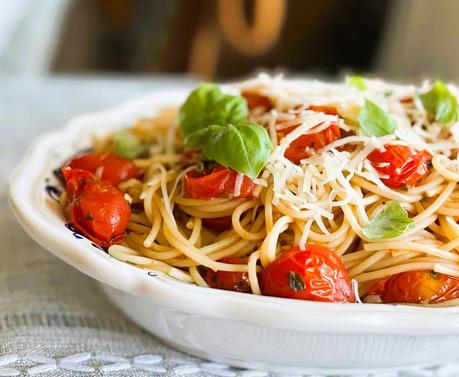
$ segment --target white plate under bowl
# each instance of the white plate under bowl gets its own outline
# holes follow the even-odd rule
[[[203,288],[178,282],[160,273],[149,272],[114,259],[95,245],[65,226],[65,220],[56,199],[59,185],[52,171],[75,152],[90,146],[90,137],[95,133],[102,135],[114,130],[129,126],[136,118],[151,114],[160,106],[180,104],[187,95],[186,91],[169,91],[156,93],[107,111],[78,117],[60,130],[43,136],[34,143],[10,181],[9,201],[19,221],[32,238],[60,258],[84,273],[103,283],[104,290],[118,307],[136,323],[172,346],[196,356],[240,367],[287,373],[360,373],[427,365],[455,359],[459,354],[459,308],[429,308],[395,305],[319,303],[260,296]]]

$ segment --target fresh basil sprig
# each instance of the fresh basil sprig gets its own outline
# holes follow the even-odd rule
[[[424,93],[419,96],[424,107],[435,119],[437,122],[444,123],[449,123],[458,120],[458,105],[456,97],[451,93],[445,84],[441,81],[437,80],[430,91]]]
[[[355,76],[350,76],[346,77],[346,82],[347,84],[356,88],[359,90],[364,90],[368,87],[367,86],[364,79],[359,75],[353,75]]]
[[[130,132],[126,130],[117,132],[113,136],[113,150],[119,155],[128,159],[134,159],[140,157],[145,154],[148,150],[148,144],[144,143],[136,136]]]
[[[230,167],[235,170],[242,173],[251,178],[255,178],[259,173],[263,167],[271,151],[272,147],[267,131],[261,126],[255,123],[243,123],[236,125],[229,124],[224,126],[218,125],[211,125],[189,135],[186,140],[186,144],[190,147],[202,147],[202,153],[207,158],[213,160],[226,167]]]
[[[184,104],[180,107],[179,114],[179,120],[180,128],[186,137],[193,132],[197,131],[210,125],[215,125],[238,124],[246,120],[248,113],[248,109],[246,101],[243,97],[239,96],[228,95],[221,92],[218,86],[213,84],[202,84],[190,94]]]
[[[247,122],[248,108],[244,98],[237,96],[227,95],[221,92],[217,85],[205,84],[193,91],[180,109],[179,116],[179,122],[181,130],[186,137],[185,144],[189,147],[197,147],[202,148],[202,152],[205,158],[213,160],[226,167],[231,168],[251,178],[255,178],[261,171],[272,149],[272,145],[267,131],[261,125]]]
[[[379,137],[392,134],[397,127],[395,120],[386,112],[380,107],[371,101],[365,98],[365,104],[363,108],[360,112],[358,118],[361,128],[363,132],[366,136],[375,136]]]
[[[415,227],[415,222],[409,218],[406,210],[396,201],[392,201],[388,205],[381,213],[374,218],[363,228],[363,232],[366,237],[370,239],[381,239],[394,238]]]

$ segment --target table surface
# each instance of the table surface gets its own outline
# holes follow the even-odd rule
[[[30,375],[49,376],[100,376],[108,374],[112,376],[136,376],[159,375],[169,376],[187,375],[198,376],[209,375],[230,377],[239,375],[258,377],[268,376],[265,372],[251,371],[241,371],[196,359],[170,349],[132,323],[116,310],[99,290],[93,280],[70,267],[47,252],[30,239],[17,223],[8,207],[6,196],[7,181],[14,168],[20,161],[28,145],[36,136],[57,128],[74,115],[99,110],[131,98],[157,90],[182,86],[191,86],[193,82],[185,77],[143,77],[135,78],[58,76],[39,78],[0,78],[0,129],[2,133],[0,140],[0,243],[0,376]],[[385,377],[396,376],[444,376],[459,376],[459,364],[449,364],[434,368],[403,373],[384,374]]]

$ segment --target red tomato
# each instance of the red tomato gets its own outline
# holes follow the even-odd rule
[[[85,155],[77,156],[64,165],[64,167],[69,166],[74,169],[80,169],[89,171],[93,173],[98,177],[109,181],[115,186],[122,182],[131,178],[137,178],[139,174],[138,170],[135,166],[132,161],[121,157],[114,153],[90,153]]]
[[[425,150],[419,151],[403,145],[393,145],[389,144],[384,146],[385,151],[376,149],[368,155],[368,160],[370,160],[374,168],[383,175],[389,176],[381,179],[386,185],[393,188],[404,186],[417,186],[421,181],[429,172],[429,164],[432,158],[431,154]]]
[[[275,261],[271,263],[262,271],[261,278],[261,291],[265,295],[316,301],[333,302],[356,302],[352,288],[351,280],[347,271],[341,260],[333,252],[326,248],[318,245],[307,245],[306,250],[302,250],[298,247],[294,247],[288,251],[280,255]]]
[[[207,200],[218,197],[227,196],[237,198],[247,198],[252,197],[252,193],[255,185],[251,179],[244,175],[238,196],[234,194],[236,180],[238,173],[233,170],[218,165],[209,173],[202,173],[196,170],[189,172],[185,175],[185,190],[187,195],[192,198]]]
[[[340,138],[340,129],[338,123],[333,123],[327,128],[319,132],[303,135],[294,140],[287,149],[285,153],[285,157],[297,165],[301,160],[311,156],[311,150],[317,151],[339,138]],[[317,112],[322,112],[329,115],[338,115],[336,109],[331,106],[316,106],[312,105],[307,108]],[[293,126],[280,131],[278,136],[282,137],[293,131],[298,126]],[[313,132],[314,128],[310,130]]]
[[[271,110],[273,107],[271,100],[267,97],[260,94],[255,90],[251,89],[246,89],[242,90],[241,95],[246,99],[249,110],[252,110],[258,107],[260,107],[267,111]]]
[[[293,141],[287,149],[285,153],[285,157],[297,165],[301,160],[311,156],[311,150],[317,151],[329,144],[340,137],[340,128],[335,124],[331,124],[329,127],[322,131],[315,133],[300,136],[300,137]]]
[[[409,104],[413,103],[413,98],[410,96],[406,96],[408,97],[404,97],[399,100],[400,102],[405,104]]]
[[[212,218],[208,218],[202,219],[203,224],[207,227],[215,231],[220,233],[227,230],[231,229],[232,225],[232,220],[231,216],[224,216],[226,217]]]
[[[242,272],[214,271],[208,269],[206,272],[205,279],[207,283],[210,287],[220,289],[240,292],[251,293],[251,289],[247,272]],[[246,264],[248,259],[244,259],[235,257],[226,257],[222,259],[221,258],[220,262],[232,264]]]
[[[62,170],[67,184],[67,200],[65,208],[65,215],[68,221],[81,233],[102,247],[106,247],[119,242],[125,238],[125,232],[131,213],[131,208],[121,192],[108,181],[98,179],[90,172],[83,170],[67,167]]]
[[[380,280],[366,295],[379,295],[382,301],[386,303],[422,303],[431,304],[459,298],[459,278],[453,277],[448,275],[422,270],[416,270],[397,274],[385,279]]]
[[[310,105],[307,110],[311,110],[317,112],[321,112],[330,115],[338,115],[338,113],[335,107],[334,106],[324,105]]]

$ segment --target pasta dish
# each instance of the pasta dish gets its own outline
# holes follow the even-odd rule
[[[67,189],[61,200],[66,219],[79,232],[107,250],[110,255],[122,261],[147,269],[159,271],[181,281],[201,286],[255,294],[327,302],[405,303],[431,305],[453,305],[459,302],[459,129],[456,87],[437,81],[424,83],[420,86],[400,86],[354,76],[339,84],[314,82],[300,83],[261,75],[256,79],[226,87],[203,83],[192,91],[180,107],[159,109],[154,117],[137,120],[131,127],[94,140],[91,151],[74,156],[60,168]]]

